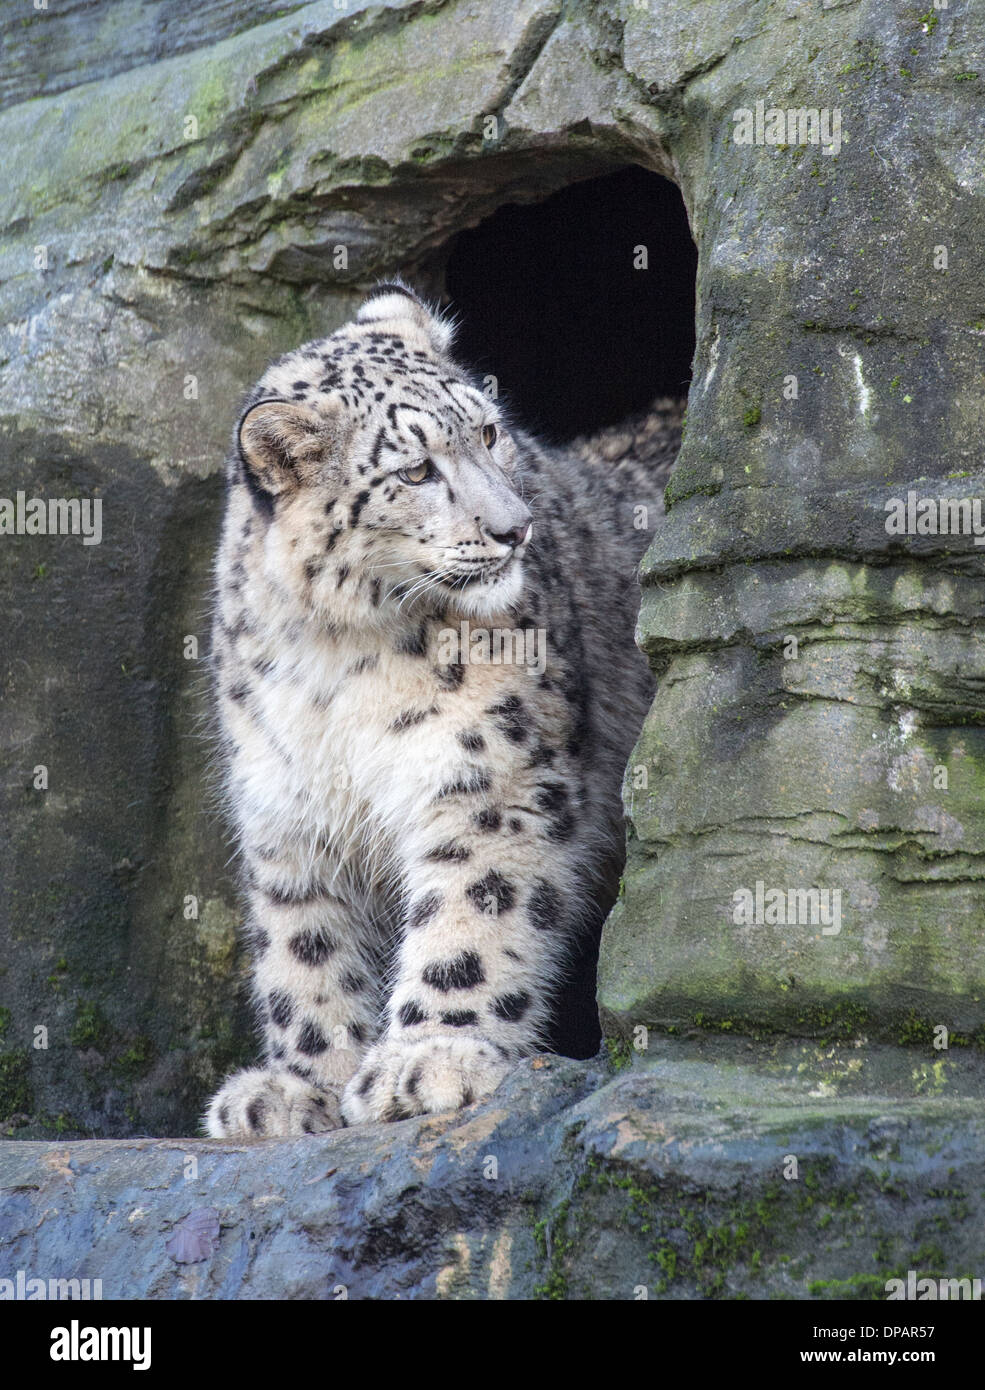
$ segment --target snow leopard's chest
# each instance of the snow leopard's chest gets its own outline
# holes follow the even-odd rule
[[[529,705],[530,674],[523,668],[485,665],[440,665],[436,659],[438,630],[425,637],[414,632],[389,640],[298,645],[280,654],[257,689],[255,714],[260,743],[268,732],[278,756],[264,759],[263,795],[269,804],[318,834],[339,858],[358,857],[371,844],[378,859],[411,818],[418,816],[457,778],[478,772],[491,777],[496,772],[495,737],[487,737],[503,701],[520,700],[514,689],[522,689]]]

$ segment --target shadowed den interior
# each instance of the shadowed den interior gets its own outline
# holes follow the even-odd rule
[[[657,396],[686,397],[695,342],[695,284],[697,257],[680,191],[671,181],[637,166],[571,185],[536,205],[504,205],[482,223],[458,235],[446,267],[446,288],[457,319],[456,356],[481,375],[495,375],[500,395],[515,420],[541,438],[558,443],[611,426],[645,410]],[[557,1006],[551,1044],[557,1052],[580,1059],[595,1054],[601,1039],[595,995],[599,935],[584,938]],[[639,268],[641,246],[646,249],[646,268]]]
[[[446,266],[446,289],[461,324],[456,335],[457,356],[483,374],[495,374],[502,398],[521,425],[557,443],[610,425],[646,408],[657,395],[685,397],[689,385],[694,344],[696,253],[680,191],[667,179],[637,166],[571,185],[536,205],[506,204],[478,226],[459,234]],[[647,268],[637,268],[640,247],[645,248]]]

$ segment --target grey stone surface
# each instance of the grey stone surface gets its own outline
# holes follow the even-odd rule
[[[886,1280],[897,1277],[981,1278],[983,1215],[981,1068],[925,1058],[923,1088],[894,1049],[877,1050],[860,1061],[855,1048],[721,1046],[705,1041],[657,1042],[648,1056],[614,1075],[597,1064],[538,1059],[521,1065],[490,1100],[463,1112],[297,1140],[239,1144],[174,1139],[0,1144],[0,1277],[101,1279],[103,1298],[511,1299],[735,1298],[886,1298]],[[218,1221],[218,1239],[189,1239],[189,1221],[199,1233]]]
[[[686,6],[626,15],[621,61],[665,113],[677,101],[672,147],[699,247],[697,348],[684,445],[667,495],[668,517],[645,561],[639,638],[663,682],[635,753],[624,795],[631,825],[624,897],[606,928],[599,992],[607,1027],[685,1025],[700,1016],[743,1031],[766,1025],[819,1034],[852,1031],[899,1040],[918,1019],[985,1040],[985,650],[980,637],[984,555],[971,537],[888,537],[885,504],[891,497],[982,498],[983,194],[982,169],[969,154],[982,136],[982,18],[945,10],[917,14],[869,4],[744,6],[705,6],[708,25],[677,23]],[[825,935],[818,925],[735,925],[734,892],[764,888],[816,888],[842,894],[841,932]],[[789,138],[778,146],[735,144],[733,113],[764,107],[838,109],[844,138],[837,154]]]

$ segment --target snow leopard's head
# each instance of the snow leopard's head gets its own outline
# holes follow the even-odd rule
[[[532,531],[531,514],[520,493],[515,470],[517,450],[498,409],[448,356],[452,329],[400,283],[381,286],[360,308],[355,320],[325,339],[309,343],[272,364],[254,390],[237,430],[232,480],[244,486],[266,522],[265,561],[271,578],[293,590],[309,609],[322,609],[333,618],[358,622],[374,611],[382,618],[412,613],[422,605],[483,618],[506,612],[522,592],[522,559]]]

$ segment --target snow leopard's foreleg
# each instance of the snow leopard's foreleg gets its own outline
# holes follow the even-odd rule
[[[253,964],[253,991],[264,1034],[264,1065],[234,1073],[211,1100],[204,1124],[211,1137],[258,1137],[318,1132],[341,1125],[339,1095],[376,1033],[379,1010],[379,988],[365,962],[366,906],[348,901],[326,866],[312,870],[294,842],[275,851],[269,845],[245,838],[245,857],[249,866],[249,914]]]
[[[529,773],[524,786],[472,762],[448,769],[446,785],[409,817],[401,851],[405,866],[405,910],[394,989],[386,1006],[386,1033],[367,1053],[343,1095],[343,1114],[349,1124],[457,1108],[493,1091],[512,1062],[539,1049],[549,1019],[552,991],[562,969],[577,908],[576,870],[567,850],[577,812],[565,780],[554,772]]]

